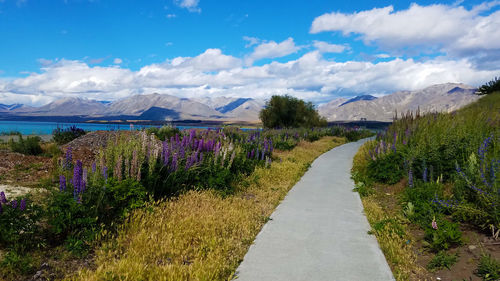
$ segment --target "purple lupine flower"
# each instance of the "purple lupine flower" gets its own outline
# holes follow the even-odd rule
[[[96,171],[96,164],[97,163],[93,162],[91,167],[93,175]]]
[[[3,190],[1,193],[0,191],[0,203],[4,203],[3,204],[7,203],[6,195],[5,194]]]
[[[18,203],[17,200],[12,200],[11,203],[11,205],[13,209],[17,208]]]
[[[410,187],[413,187],[414,186],[413,177],[413,172],[411,167],[410,167],[408,175],[408,182]]]
[[[200,152],[199,162],[203,163],[203,152]]]
[[[74,196],[75,200],[77,200],[78,195],[81,191],[82,185],[82,172],[83,174],[82,166],[82,162],[79,160],[77,160],[76,164],[75,164],[73,176]]]
[[[250,157],[250,151],[248,151],[247,154],[247,159],[251,158]]]
[[[106,182],[107,182],[108,174],[107,170],[108,170],[106,166],[105,165],[102,169],[102,175],[105,181]]]
[[[253,148],[250,154],[250,159],[253,159],[254,157],[255,150]]]
[[[64,175],[60,175],[59,187],[60,191],[62,191],[66,190],[66,179]]]
[[[178,163],[177,164],[178,160],[177,159],[178,157],[176,152],[173,156],[171,167],[171,171],[177,171],[177,165]]]
[[[262,150],[261,155],[261,161],[263,161],[264,160],[265,152],[266,151]]]
[[[26,200],[27,199],[23,198],[20,203],[20,208],[18,208],[22,211],[24,211],[26,208]]]
[[[65,157],[63,165],[63,169],[69,170],[71,166],[72,162],[72,148],[70,147],[68,147],[66,151]]]

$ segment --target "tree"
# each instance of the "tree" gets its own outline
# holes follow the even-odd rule
[[[281,96],[274,95],[266,104],[264,109],[262,109],[259,116],[265,128],[273,128],[282,127],[286,128],[293,127],[322,127],[327,126],[327,122],[325,118],[321,117],[316,110],[311,102],[304,102],[304,101],[287,95]]]

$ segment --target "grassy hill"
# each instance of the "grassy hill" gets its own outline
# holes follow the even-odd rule
[[[498,251],[490,251],[471,237],[483,237],[484,241],[498,238],[500,226],[500,184],[498,174],[500,166],[500,92],[495,92],[462,109],[452,113],[435,113],[422,116],[417,112],[405,114],[374,140],[365,144],[354,158],[353,175],[364,203],[367,215],[384,252],[398,280],[425,279],[438,273],[442,276],[448,274],[455,279],[469,278],[474,272],[485,280],[497,280],[500,276],[498,261]],[[463,254],[466,244],[474,248],[481,245],[481,252],[473,255]],[[462,268],[468,268],[468,272],[453,269],[455,263]],[[469,259],[467,267],[461,264],[465,258]]]

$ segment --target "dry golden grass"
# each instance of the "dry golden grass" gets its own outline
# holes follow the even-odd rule
[[[232,196],[222,197],[211,191],[191,191],[175,199],[161,202],[135,212],[121,228],[115,238],[111,239],[96,251],[96,270],[83,270],[71,278],[75,280],[230,280],[252,242],[275,208],[291,188],[301,177],[315,158],[334,147],[344,143],[344,138],[326,137],[316,142],[310,143],[303,142],[290,152],[274,152],[279,160],[274,162],[269,169],[257,168],[252,175],[238,184],[238,191]]]
[[[378,227],[376,231],[373,231],[378,241],[379,245],[385,256],[391,268],[396,280],[420,280],[420,276],[423,269],[416,263],[417,255],[413,252],[411,243],[412,239],[407,230],[404,218],[397,215],[397,213],[384,210],[379,199],[380,195],[374,190],[374,194],[362,198],[365,213],[369,222],[372,227],[376,224],[383,221],[387,222],[384,226]],[[368,148],[374,143],[368,142],[362,146],[353,159],[353,173],[365,173],[368,160]]]

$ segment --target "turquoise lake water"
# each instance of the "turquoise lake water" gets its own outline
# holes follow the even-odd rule
[[[21,132],[24,135],[36,134],[41,135],[47,135],[52,134],[53,130],[60,128],[67,128],[74,125],[87,131],[110,130],[130,130],[131,126],[128,124],[107,124],[85,123],[67,123],[45,122],[14,121],[0,121],[0,134],[15,131]],[[156,126],[158,125],[134,125],[133,129],[139,129]],[[199,128],[209,128],[207,127],[179,126],[175,126],[180,129]]]

